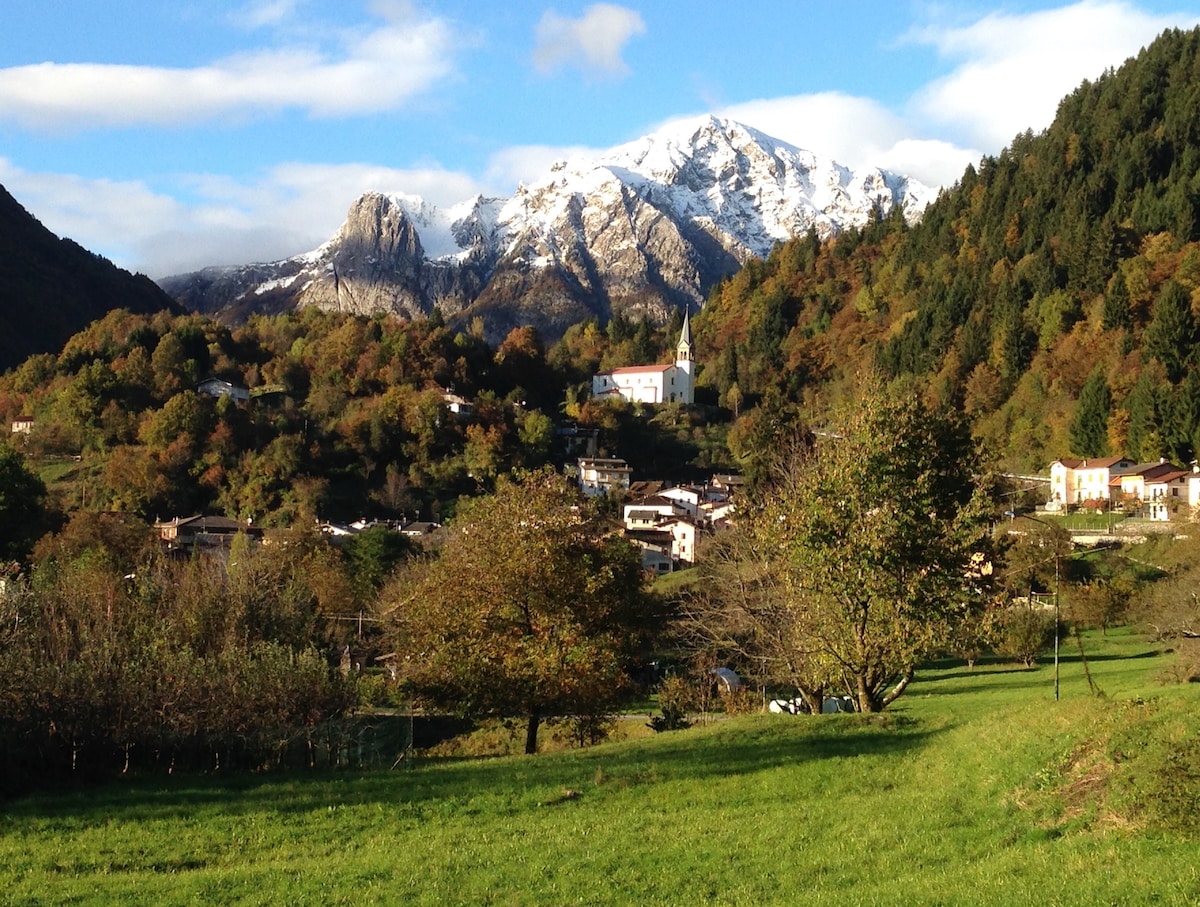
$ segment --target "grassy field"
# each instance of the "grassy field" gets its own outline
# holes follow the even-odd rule
[[[273,904],[996,904],[1200,904],[1195,798],[1200,690],[1156,683],[1166,659],[1130,633],[1085,639],[1093,679],[1103,696],[1091,695],[1074,643],[1063,649],[1061,701],[1054,702],[1052,667],[933,665],[887,715],[749,716],[639,740],[550,755],[465,761],[418,760],[410,769],[366,774],[139,779],[78,793],[33,796],[0,808],[0,904],[206,903]]]

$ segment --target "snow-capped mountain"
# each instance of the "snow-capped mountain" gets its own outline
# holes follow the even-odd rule
[[[412,195],[369,193],[355,201],[338,233],[314,252],[270,264],[207,270],[166,279],[161,284],[174,298],[195,309],[234,319],[252,312],[311,305],[366,314],[386,310],[413,316],[440,308],[447,319],[482,316],[492,338],[502,337],[514,325],[532,323],[552,338],[577,321],[618,311],[664,319],[673,306],[700,306],[714,283],[754,256],[766,256],[773,244],[814,229],[823,237],[866,222],[875,209],[885,214],[900,203],[911,220],[918,217],[935,192],[913,180],[873,168],[857,172],[732,121],[707,117],[670,126],[591,160],[560,161],[541,180],[522,186],[508,199],[475,198],[442,210]]]

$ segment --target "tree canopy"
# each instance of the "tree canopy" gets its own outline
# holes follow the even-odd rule
[[[44,484],[39,477],[28,470],[20,453],[7,444],[0,444],[0,561],[20,561],[27,556],[34,542],[44,529],[42,525],[42,508],[46,493]]]
[[[1142,399],[1129,399],[1141,373],[1163,370],[1167,397],[1200,367],[1194,349],[1200,305],[1200,93],[1200,30],[1166,32],[1126,64],[1085,83],[1061,102],[1055,120],[1042,134],[1018,134],[1000,154],[985,157],[937,197],[913,227],[891,216],[822,243],[798,237],[779,246],[765,262],[754,262],[716,288],[694,324],[702,370],[697,387],[727,401],[732,391],[745,420],[763,395],[776,391],[821,419],[839,399],[857,392],[857,377],[869,368],[912,382],[918,393],[970,412],[976,434],[1015,472],[1039,469],[1071,448],[1073,417],[1087,402],[1080,392],[1093,368],[1103,367],[1112,392],[1112,453]],[[1185,463],[1196,457],[1189,407],[1160,409],[1156,443]]]
[[[536,752],[538,728],[543,718],[560,715],[588,719],[607,714],[630,689],[630,674],[659,621],[652,599],[646,594],[638,551],[587,510],[574,489],[552,470],[537,470],[519,479],[499,479],[495,493],[465,503],[438,555],[401,574],[390,590],[398,652],[403,654],[413,688],[429,701],[470,714],[521,717],[527,720],[526,752]]]
[[[712,593],[727,611],[732,596],[735,614],[758,640],[759,656],[784,668],[775,675],[788,678],[814,706],[828,688],[850,694],[861,711],[878,711],[893,701],[908,685],[919,662],[948,644],[957,623],[971,619],[984,602],[992,556],[988,529],[989,497],[979,476],[983,465],[963,418],[876,386],[826,432],[796,441],[780,452],[774,474],[751,513],[731,571],[728,562],[723,569],[727,581],[714,583]]]

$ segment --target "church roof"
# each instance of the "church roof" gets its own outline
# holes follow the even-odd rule
[[[669,369],[675,368],[675,364],[660,364],[656,365],[632,366],[613,369],[606,373],[611,375],[639,373],[662,373]]]

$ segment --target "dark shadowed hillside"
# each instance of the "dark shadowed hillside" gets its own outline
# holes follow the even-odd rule
[[[146,276],[130,274],[69,240],[58,238],[28,213],[4,188],[0,186],[0,372],[14,366],[33,353],[58,351],[77,332],[112,309],[123,308],[140,313],[151,313],[166,309],[181,310]]]

